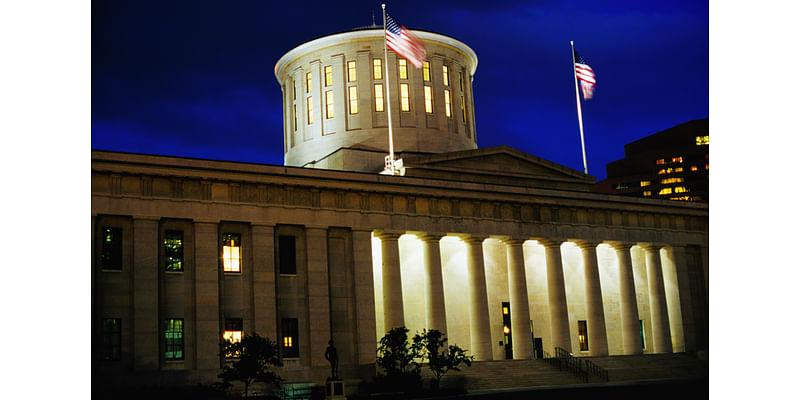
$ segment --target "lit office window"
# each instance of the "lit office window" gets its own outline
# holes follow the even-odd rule
[[[164,320],[165,359],[170,360],[179,360],[184,358],[183,325],[183,319],[175,319],[169,318]]]
[[[325,66],[324,68],[325,86],[331,86],[333,83],[333,75],[332,66]]]
[[[308,97],[307,100],[307,124],[313,124],[313,97]]]
[[[241,272],[241,235],[233,233],[223,233],[223,272]]]
[[[700,146],[705,145],[709,145],[709,136],[707,135],[703,136],[696,136],[696,145]]]
[[[356,61],[350,61],[347,63],[348,73],[348,82],[354,82],[357,80],[357,76],[356,71],[357,73]]]
[[[349,114],[358,114],[358,101],[357,86],[351,86],[348,88],[349,102]]]
[[[334,104],[333,91],[326,91],[325,93],[326,111],[326,119],[330,119],[334,117]]]
[[[297,105],[295,104],[293,104],[293,130],[296,131],[297,129]]]
[[[183,271],[183,248],[182,244],[183,236],[183,231],[166,231],[164,237],[164,249],[165,271]]]
[[[384,101],[383,84],[374,84],[375,102],[375,112],[384,112]]]
[[[644,181],[640,181],[640,186],[642,187],[649,186],[651,183],[651,181],[647,180],[642,180]]]
[[[659,195],[670,194],[672,194],[672,188],[663,188],[659,191]]]
[[[656,163],[657,165],[661,165],[665,164],[665,159],[658,159],[657,161],[656,159]]]
[[[450,85],[449,76],[449,70],[447,66],[443,66],[443,81],[445,86],[449,86]]]
[[[666,173],[666,169],[660,169],[657,174],[660,175],[664,174]]]
[[[698,167],[696,166],[692,166],[691,165],[690,170],[694,172],[694,171],[698,171]]]
[[[223,333],[223,340],[229,342],[234,343],[241,342],[243,334],[243,320],[240,318],[236,318],[232,319],[226,319],[225,326],[225,330]],[[233,353],[226,353],[225,356],[227,358],[236,358],[240,355],[237,351]]]
[[[409,85],[405,83],[400,83],[400,105],[401,111],[410,111],[409,92]]]
[[[675,178],[671,178],[661,179],[661,184],[679,183],[684,181],[684,178],[678,177],[673,177]]]
[[[709,164],[705,164],[705,169],[708,170],[709,170]]]
[[[685,187],[681,186],[676,186],[674,189],[674,193],[684,193],[689,192],[689,189]]]
[[[378,80],[382,79],[382,60],[380,59],[373,59],[373,79]]]
[[[447,118],[451,117],[451,110],[450,91],[446,89],[444,90],[444,94],[445,114]]]
[[[684,168],[683,170],[683,167],[677,167],[673,170],[677,173],[678,172],[683,172]]]
[[[121,358],[121,318],[105,318],[103,321],[103,359],[107,361],[119,361]]]
[[[651,196],[652,194],[652,192],[650,191],[644,191],[643,194],[643,196]]]
[[[461,104],[462,122],[466,122],[466,115],[465,100],[463,94],[461,97]]]
[[[424,93],[425,109],[426,113],[430,114],[433,113],[432,96],[432,87],[430,86],[424,86]]]
[[[671,200],[689,201],[693,199],[689,196],[683,196],[679,197],[670,197],[670,201]]]
[[[428,61],[424,61],[423,64],[423,80],[429,83],[431,79],[430,74],[430,64]]]
[[[398,62],[398,71],[400,79],[408,79],[407,70],[407,60],[405,59],[399,59]]]
[[[578,337],[581,351],[589,351],[588,338],[588,329],[586,320],[578,320]]]
[[[306,93],[310,93],[312,89],[312,76],[311,72],[308,72],[306,75]]]
[[[682,163],[684,161],[683,158],[684,157],[679,156],[677,157],[673,157],[672,160],[673,163]]]
[[[103,227],[102,232],[102,240],[100,260],[102,269],[109,270],[122,270],[122,229],[113,227]]]
[[[299,336],[298,321],[296,318],[281,318],[281,324],[282,342],[281,344],[282,356],[286,358],[294,358],[299,357],[299,347],[298,334]]]

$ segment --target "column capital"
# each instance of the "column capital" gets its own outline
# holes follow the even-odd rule
[[[373,233],[374,236],[382,240],[398,240],[400,236],[404,234],[403,232],[393,232],[382,230],[374,230]]]
[[[508,236],[506,236],[499,239],[507,246],[522,246],[527,239],[523,238]]]
[[[546,248],[556,247],[560,247],[562,243],[566,242],[565,241],[564,239],[558,238],[534,238],[538,243]]]
[[[418,232],[413,234],[420,240],[424,242],[439,242],[447,234],[438,232]]]
[[[490,236],[486,235],[463,234],[455,234],[457,235],[452,235],[459,238],[464,242],[467,244],[482,244],[484,240],[488,238]]]
[[[578,247],[581,249],[594,249],[603,241],[598,241],[582,239],[576,239],[574,240],[569,240],[572,242]]]
[[[662,243],[652,242],[640,242],[635,244],[642,248],[646,251],[649,252],[658,252],[661,248],[665,246],[666,245]]]
[[[634,246],[638,243],[634,242],[626,241],[604,241],[605,244],[607,244],[615,250],[620,251],[628,251]]]

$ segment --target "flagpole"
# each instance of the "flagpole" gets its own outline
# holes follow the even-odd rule
[[[386,21],[385,4],[382,4],[384,37],[384,65],[386,89],[386,102],[388,125],[389,156],[391,161],[390,172],[391,170],[391,175],[395,175],[395,173],[393,139],[392,128],[391,107],[390,86],[389,81],[388,58],[388,53],[386,43]]]
[[[579,122],[580,134],[582,151],[583,159],[584,170],[585,174],[588,174],[588,170],[587,165],[585,148],[583,127],[582,118],[582,112],[581,108],[579,92],[578,87],[577,72],[575,63],[575,59],[574,42],[570,41],[571,46],[572,50],[573,70],[573,75],[575,82],[576,99]]]

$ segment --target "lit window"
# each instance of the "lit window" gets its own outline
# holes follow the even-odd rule
[[[668,199],[673,200],[689,201],[693,199],[689,196],[682,196],[680,197],[671,197]]]
[[[295,318],[281,318],[282,347],[282,356],[286,358],[294,358],[299,357],[298,324],[298,320]]]
[[[643,196],[651,196],[652,194],[652,192],[650,191],[644,191],[643,194]]]
[[[709,164],[705,164],[705,169],[708,170],[709,170]]]
[[[423,64],[423,80],[429,83],[431,79],[430,74],[430,64],[428,61],[424,61]]]
[[[333,91],[326,91],[325,93],[326,109],[326,119],[330,119],[334,117],[334,104]]]
[[[451,117],[451,108],[450,91],[446,89],[444,90],[444,94],[445,114],[447,118]]]
[[[100,261],[102,269],[111,270],[122,270],[122,229],[113,227],[103,227],[102,232],[102,240]]]
[[[683,182],[684,180],[685,179],[680,177],[676,177],[674,178],[668,178],[660,180],[661,184],[666,184]]]
[[[684,168],[683,170],[683,167],[677,167],[673,170],[676,172],[683,172]]]
[[[229,342],[234,343],[241,342],[243,334],[243,320],[240,318],[236,319],[226,319],[225,326],[225,330],[223,333],[223,340]],[[237,358],[239,355],[239,351],[234,353],[226,353],[225,356],[227,358]]]
[[[121,319],[117,318],[105,318],[103,321],[103,359],[109,361],[117,361],[121,359]]]
[[[580,351],[589,351],[588,338],[588,329],[586,320],[578,320],[578,337],[580,345]]]
[[[661,165],[665,164],[665,159],[658,159],[657,161],[656,159],[656,163],[657,165]]]
[[[432,87],[430,86],[424,86],[424,92],[425,110],[427,114],[433,113],[432,96]]]
[[[629,187],[630,186],[626,183],[618,183],[615,185],[615,189],[619,190],[628,189]]]
[[[673,173],[673,168],[667,168],[666,171],[667,174],[669,174]]]
[[[461,106],[462,118],[462,122],[466,122],[466,113],[464,96],[461,96]]]
[[[355,86],[351,86],[348,88],[349,94],[349,110],[350,114],[357,114],[358,112],[358,100],[357,87]]]
[[[459,85],[461,92],[464,92],[464,85],[463,72],[459,71]]]
[[[408,79],[407,70],[407,60],[405,59],[399,59],[398,62],[398,70],[400,79]]]
[[[183,319],[170,319],[164,319],[165,358],[168,360],[178,360],[184,358],[183,351],[184,353],[183,330]]]
[[[375,112],[384,112],[384,101],[383,84],[374,84],[375,102]]]
[[[308,97],[307,100],[307,123],[309,124],[313,124],[313,97]]]
[[[312,89],[312,76],[311,72],[308,72],[306,75],[306,93],[310,93]]]
[[[698,167],[696,166],[691,166],[690,169],[692,171],[698,171]]]
[[[295,236],[289,235],[279,235],[278,242],[277,256],[278,261],[279,273],[283,275],[292,275],[296,274],[296,243]]]
[[[409,86],[405,83],[400,83],[400,105],[401,111],[410,111],[409,92]]]
[[[449,76],[449,70],[447,66],[443,66],[443,83],[445,86],[449,86],[450,85]]]
[[[696,136],[696,145],[700,146],[705,145],[709,145],[709,136],[707,135],[703,136]]]
[[[666,172],[666,170],[664,169],[660,169],[658,172],[659,175],[667,173]]]
[[[293,130],[297,131],[297,105],[295,104],[293,104]]]
[[[350,61],[347,63],[348,71],[348,81],[351,82],[355,82],[357,78],[357,76],[356,71],[357,73],[356,65],[356,61]]]
[[[292,101],[295,101],[297,96],[296,95],[296,84],[295,80],[292,80]]]
[[[324,69],[325,82],[325,86],[331,86],[333,83],[333,75],[332,66],[325,66]]]
[[[642,187],[649,186],[651,183],[651,181],[647,180],[642,180],[644,181],[640,181],[640,186]]]
[[[659,195],[670,194],[672,194],[672,188],[663,188],[659,191]]]
[[[673,157],[672,160],[673,163],[682,163],[683,161],[683,157],[679,157],[681,156],[677,157]]]
[[[373,79],[378,80],[382,79],[382,60],[380,59],[373,59]]]
[[[674,193],[684,193],[689,192],[689,189],[685,187],[681,186],[678,186],[674,188]]]
[[[231,233],[225,233],[223,236],[223,272],[241,272],[241,237],[239,234]]]
[[[164,238],[164,245],[165,255],[164,253],[165,267],[165,271],[182,271],[183,251],[182,243],[183,235],[183,231],[166,231]]]

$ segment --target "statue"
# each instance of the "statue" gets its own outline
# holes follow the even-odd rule
[[[338,354],[336,349],[334,346],[334,341],[331,339],[327,348],[325,352],[325,359],[329,361],[331,365],[331,379],[338,379]]]

